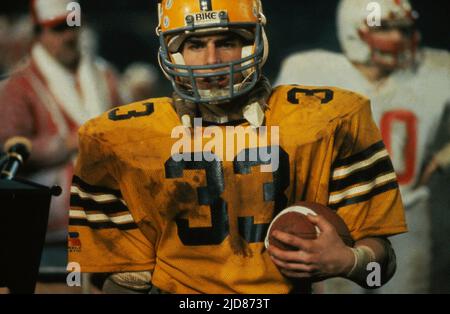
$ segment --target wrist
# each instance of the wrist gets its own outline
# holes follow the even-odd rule
[[[350,273],[354,266],[356,261],[356,258],[352,248],[347,246],[345,250],[344,259],[343,267],[341,272],[340,275],[346,277],[348,273]]]
[[[365,281],[367,274],[367,265],[371,262],[375,261],[375,255],[373,251],[370,247],[366,246],[357,246],[359,247],[350,248],[353,254],[353,264],[349,271],[346,273],[345,277],[359,283]]]

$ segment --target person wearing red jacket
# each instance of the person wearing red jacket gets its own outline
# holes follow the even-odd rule
[[[28,61],[13,72],[4,83],[0,93],[0,126],[0,145],[9,138],[15,136],[24,136],[31,140],[33,148],[29,162],[24,170],[30,180],[47,185],[59,184],[63,189],[63,195],[52,200],[49,225],[47,236],[65,237],[70,193],[69,188],[72,175],[72,161],[77,151],[77,128],[90,118],[120,103],[117,81],[114,72],[106,62],[95,57],[83,43],[84,26],[68,26],[67,19],[69,14],[68,5],[70,1],[31,0],[31,11],[34,27],[34,41]]]

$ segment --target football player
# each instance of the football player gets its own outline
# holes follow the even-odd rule
[[[393,280],[379,291],[397,293],[423,293],[428,291],[430,278],[429,271],[431,253],[429,195],[428,188],[418,183],[431,141],[436,137],[438,123],[443,113],[445,104],[450,100],[450,56],[448,52],[435,49],[419,47],[420,35],[416,27],[418,15],[407,0],[396,1],[392,0],[369,1],[353,0],[342,0],[338,5],[337,19],[338,35],[344,54],[316,50],[296,54],[285,60],[277,81],[278,85],[298,82],[311,84],[339,86],[363,93],[371,99],[375,119],[380,129],[397,173],[403,200],[407,209],[406,213],[409,230],[407,234],[392,238],[393,245],[397,253],[398,270]],[[340,283],[332,292],[350,292],[356,287],[345,287],[344,283]],[[427,173],[432,172],[434,163],[427,168]],[[380,12],[379,22],[374,12]],[[378,11],[374,4],[380,6]]]
[[[364,286],[371,285],[366,268],[369,262],[377,262],[380,268],[378,284],[384,284],[395,272],[395,254],[386,237],[406,231],[403,209],[395,173],[380,134],[372,118],[369,99],[344,89],[307,87],[298,85],[281,86],[273,90],[261,71],[268,54],[268,43],[264,30],[265,20],[260,0],[163,0],[159,6],[159,25],[156,31],[160,41],[159,59],[161,67],[175,90],[171,97],[145,100],[114,109],[84,125],[80,130],[80,153],[73,182],[70,215],[69,260],[80,264],[82,272],[101,272],[110,274],[103,287],[105,292],[146,293],[150,291],[173,293],[276,293],[309,292],[313,281],[336,276],[344,277]],[[330,223],[320,216],[308,218],[321,230],[316,240],[306,240],[281,232],[274,236],[298,250],[284,251],[274,247],[265,248],[263,242],[270,222],[279,211],[298,201],[309,201],[324,204],[337,211],[347,224],[355,241],[354,247],[346,246]],[[188,138],[187,144],[175,150],[181,132]],[[251,141],[252,134],[267,140]],[[246,131],[242,139],[237,132],[239,128]],[[220,151],[234,152],[226,157]]]

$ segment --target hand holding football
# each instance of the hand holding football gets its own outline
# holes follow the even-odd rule
[[[266,236],[265,243],[266,249],[270,244],[284,250],[293,250],[297,249],[279,241],[272,236],[273,232],[277,230],[297,236],[304,239],[316,239],[320,231],[320,230],[309,221],[306,215],[322,215],[326,220],[332,224],[341,238],[347,246],[353,246],[354,242],[351,236],[348,228],[340,216],[333,210],[321,204],[309,202],[300,202],[283,210],[274,218],[270,225]]]

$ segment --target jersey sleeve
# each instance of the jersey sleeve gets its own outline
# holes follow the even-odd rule
[[[339,215],[343,218],[350,230],[352,237],[356,240],[371,236],[387,236],[407,232],[403,206],[396,175],[394,171],[393,166],[378,129],[372,117],[369,100],[365,99],[363,105],[356,112],[345,118],[335,137],[338,149],[337,156],[332,166],[330,178],[328,206],[336,210]]]
[[[69,262],[75,262],[79,264],[82,272],[112,272],[153,270],[155,263],[153,232],[129,203],[121,188],[118,167],[107,141],[93,132],[96,126],[87,124],[80,129],[79,136],[80,148],[71,189],[71,200],[69,226],[68,251]]]

